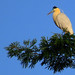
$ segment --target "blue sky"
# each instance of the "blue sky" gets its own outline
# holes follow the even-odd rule
[[[62,33],[62,31],[58,28],[55,25],[52,18],[52,14],[48,16],[47,15],[48,12],[51,11],[53,6],[57,6],[63,10],[65,14],[69,17],[72,23],[72,26],[75,33],[75,17],[74,19],[75,15],[74,16],[75,12],[75,0],[0,0],[0,36],[1,34],[0,39],[0,74],[3,75],[36,75],[34,74],[39,75],[54,75],[53,72],[54,71],[50,71],[46,69],[45,68],[40,66],[40,63],[37,64],[34,69],[30,69],[28,68],[26,69],[22,68],[22,64],[21,66],[20,61],[16,60],[18,59],[14,57],[11,59],[7,57],[7,51],[3,48],[9,45],[11,43],[17,41],[21,42],[22,45],[23,40],[26,40],[36,38],[38,40],[38,44],[40,42],[41,36],[50,37],[54,34],[52,33]],[[56,73],[55,75],[73,75],[75,74],[75,70],[73,69],[67,68],[69,69],[66,69],[60,73]]]

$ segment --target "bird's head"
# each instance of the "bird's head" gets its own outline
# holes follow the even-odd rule
[[[48,13],[48,15],[54,12],[60,12],[60,9],[58,7],[54,6],[51,12]]]

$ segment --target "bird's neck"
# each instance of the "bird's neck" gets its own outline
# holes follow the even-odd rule
[[[57,15],[59,15],[61,13],[59,9],[57,9],[53,14],[53,18],[55,22]]]

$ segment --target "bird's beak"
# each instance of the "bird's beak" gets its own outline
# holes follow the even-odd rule
[[[48,13],[48,15],[54,12],[53,9],[52,11]]]

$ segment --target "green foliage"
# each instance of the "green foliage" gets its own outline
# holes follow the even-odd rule
[[[34,38],[31,42],[30,40],[26,41],[23,42],[24,45],[22,47],[19,42],[15,42],[11,43],[8,47],[4,48],[8,51],[8,57],[13,57],[13,56],[17,57],[17,59],[21,61],[21,63],[25,68],[28,67],[34,68],[35,64],[39,62],[41,62],[41,66],[45,65],[47,69],[55,71],[54,72],[54,73],[58,71],[59,72],[63,70],[65,68],[71,67],[75,68],[75,35],[71,35],[69,33],[65,34],[55,34],[50,38],[46,37],[48,38],[42,37],[40,41],[39,47],[36,46],[37,40],[35,39]]]

